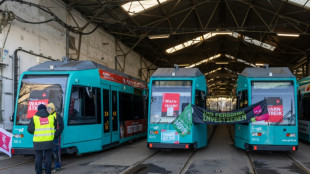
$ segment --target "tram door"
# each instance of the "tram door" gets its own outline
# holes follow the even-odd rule
[[[111,119],[112,127],[112,142],[115,142],[119,140],[119,128],[118,105],[119,105],[118,98],[118,93],[117,88],[116,88],[112,86],[111,89],[111,105],[112,121]]]
[[[110,86],[106,85],[105,85],[102,92],[103,96],[103,103],[102,101],[103,109],[103,134],[102,145],[105,145],[110,144],[112,139],[111,126],[110,127],[111,121],[109,120],[111,120],[110,101]]]
[[[117,87],[106,85],[104,85],[103,90],[103,134],[102,145],[106,145],[119,140],[119,130],[118,125],[119,127],[118,121],[119,123],[118,112],[118,92]]]

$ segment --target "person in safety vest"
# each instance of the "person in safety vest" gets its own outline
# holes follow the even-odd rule
[[[54,104],[53,103],[49,103],[47,106],[47,111],[48,111],[50,115],[52,115],[56,118],[57,122],[57,126],[56,129],[59,130],[59,136],[58,138],[54,138],[53,143],[54,141],[54,147],[52,152],[55,160],[55,164],[54,169],[55,171],[59,171],[61,167],[61,156],[60,139],[60,135],[62,132],[64,128],[63,118],[57,113],[56,113]]]
[[[33,134],[33,148],[35,152],[35,170],[37,174],[41,174],[42,173],[43,151],[46,163],[46,171],[45,169],[46,174],[50,174],[51,172],[52,156],[51,157],[53,146],[54,148],[54,144],[53,142],[54,138],[58,138],[57,135],[59,136],[59,132],[55,131],[55,129],[57,125],[57,121],[54,116],[49,114],[46,109],[47,109],[45,105],[41,103],[38,107],[36,114],[31,118],[27,130],[30,134]]]

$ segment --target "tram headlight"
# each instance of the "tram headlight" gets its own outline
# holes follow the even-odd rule
[[[262,134],[263,133],[257,132],[252,132],[252,136],[261,136]]]
[[[151,135],[158,134],[158,131],[149,131],[150,136]]]
[[[25,136],[22,134],[14,134],[13,136],[16,138],[23,138]]]
[[[287,133],[286,136],[289,137],[296,137],[296,134],[294,133]]]

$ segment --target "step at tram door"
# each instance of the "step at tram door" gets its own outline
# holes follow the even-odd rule
[[[102,91],[103,97],[102,103],[103,107],[103,133],[102,144],[103,146],[111,143],[116,142],[119,140],[119,126],[118,121],[119,123],[118,110],[118,92],[117,87],[106,85],[104,85],[103,92]]]

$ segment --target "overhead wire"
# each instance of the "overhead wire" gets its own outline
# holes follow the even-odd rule
[[[99,24],[93,29],[89,32],[83,32],[78,29],[74,29],[77,28],[69,25],[58,17],[48,8],[34,3],[28,2],[21,0],[2,0],[0,3],[0,5],[7,1],[17,2],[23,4],[35,7],[51,15],[54,18],[44,21],[37,22],[29,21],[28,21],[14,14],[16,20],[23,23],[34,24],[41,24],[55,21],[56,22],[65,28],[72,32],[76,34],[87,35],[91,34],[97,30],[101,25],[102,24]]]

